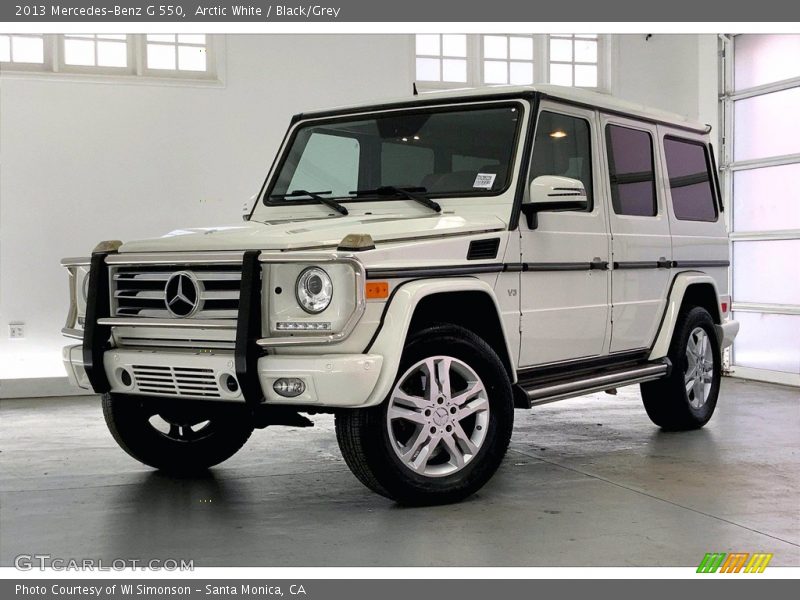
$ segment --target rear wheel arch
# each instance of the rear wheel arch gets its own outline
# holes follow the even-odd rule
[[[715,286],[710,282],[698,282],[689,285],[684,292],[681,304],[680,312],[684,312],[696,306],[706,309],[711,316],[715,324],[721,324],[721,316],[719,303],[719,299]]]

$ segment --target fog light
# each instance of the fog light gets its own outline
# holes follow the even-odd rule
[[[302,379],[296,378],[280,378],[275,381],[273,385],[274,391],[280,396],[292,398],[301,395],[305,390],[305,384]]]
[[[234,376],[228,374],[224,374],[222,380],[223,384],[228,391],[232,393],[236,393],[239,389],[238,383]]]
[[[118,377],[122,384],[126,387],[130,387],[132,384],[132,378],[130,373],[126,369],[122,368],[118,372]]]

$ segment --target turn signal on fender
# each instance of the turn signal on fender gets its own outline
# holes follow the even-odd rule
[[[388,297],[389,293],[389,287],[388,282],[384,281],[366,282],[365,294],[367,299],[383,299]]]

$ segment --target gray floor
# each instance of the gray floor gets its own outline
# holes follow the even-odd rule
[[[105,429],[97,397],[1,401],[0,412],[0,565],[10,565],[17,554],[45,553],[62,558],[193,558],[196,566],[315,565],[553,565],[562,566],[695,565],[709,551],[773,552],[773,565],[800,565],[800,393],[797,389],[726,379],[717,413],[705,430],[666,434],[651,425],[641,405],[637,387],[621,390],[617,397],[600,394],[548,405],[530,412],[518,411],[511,451],[496,477],[477,495],[460,505],[415,509],[401,508],[363,488],[345,467],[336,445],[330,417],[316,417],[315,429],[277,428],[257,431],[244,450],[204,478],[180,480],[163,476],[136,463],[119,449]]]

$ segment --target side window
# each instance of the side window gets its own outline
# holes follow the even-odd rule
[[[581,118],[544,111],[540,113],[537,125],[530,174],[530,181],[541,175],[555,175],[573,178],[581,181],[586,189],[589,206],[588,210],[592,211],[593,201],[591,142],[590,126],[588,121]]]
[[[652,137],[648,132],[615,125],[606,125],[606,136],[613,211],[619,215],[644,216],[656,216],[657,210]]]
[[[358,187],[360,144],[355,138],[314,132],[309,138],[286,191],[304,190],[312,192],[330,191],[335,195],[347,195]]]
[[[423,184],[434,171],[434,150],[425,147],[385,142],[381,146],[381,184],[386,186],[407,187],[428,187]]]
[[[717,221],[717,211],[707,148],[701,143],[669,137],[663,140],[672,200],[673,210],[677,219],[697,221]]]

